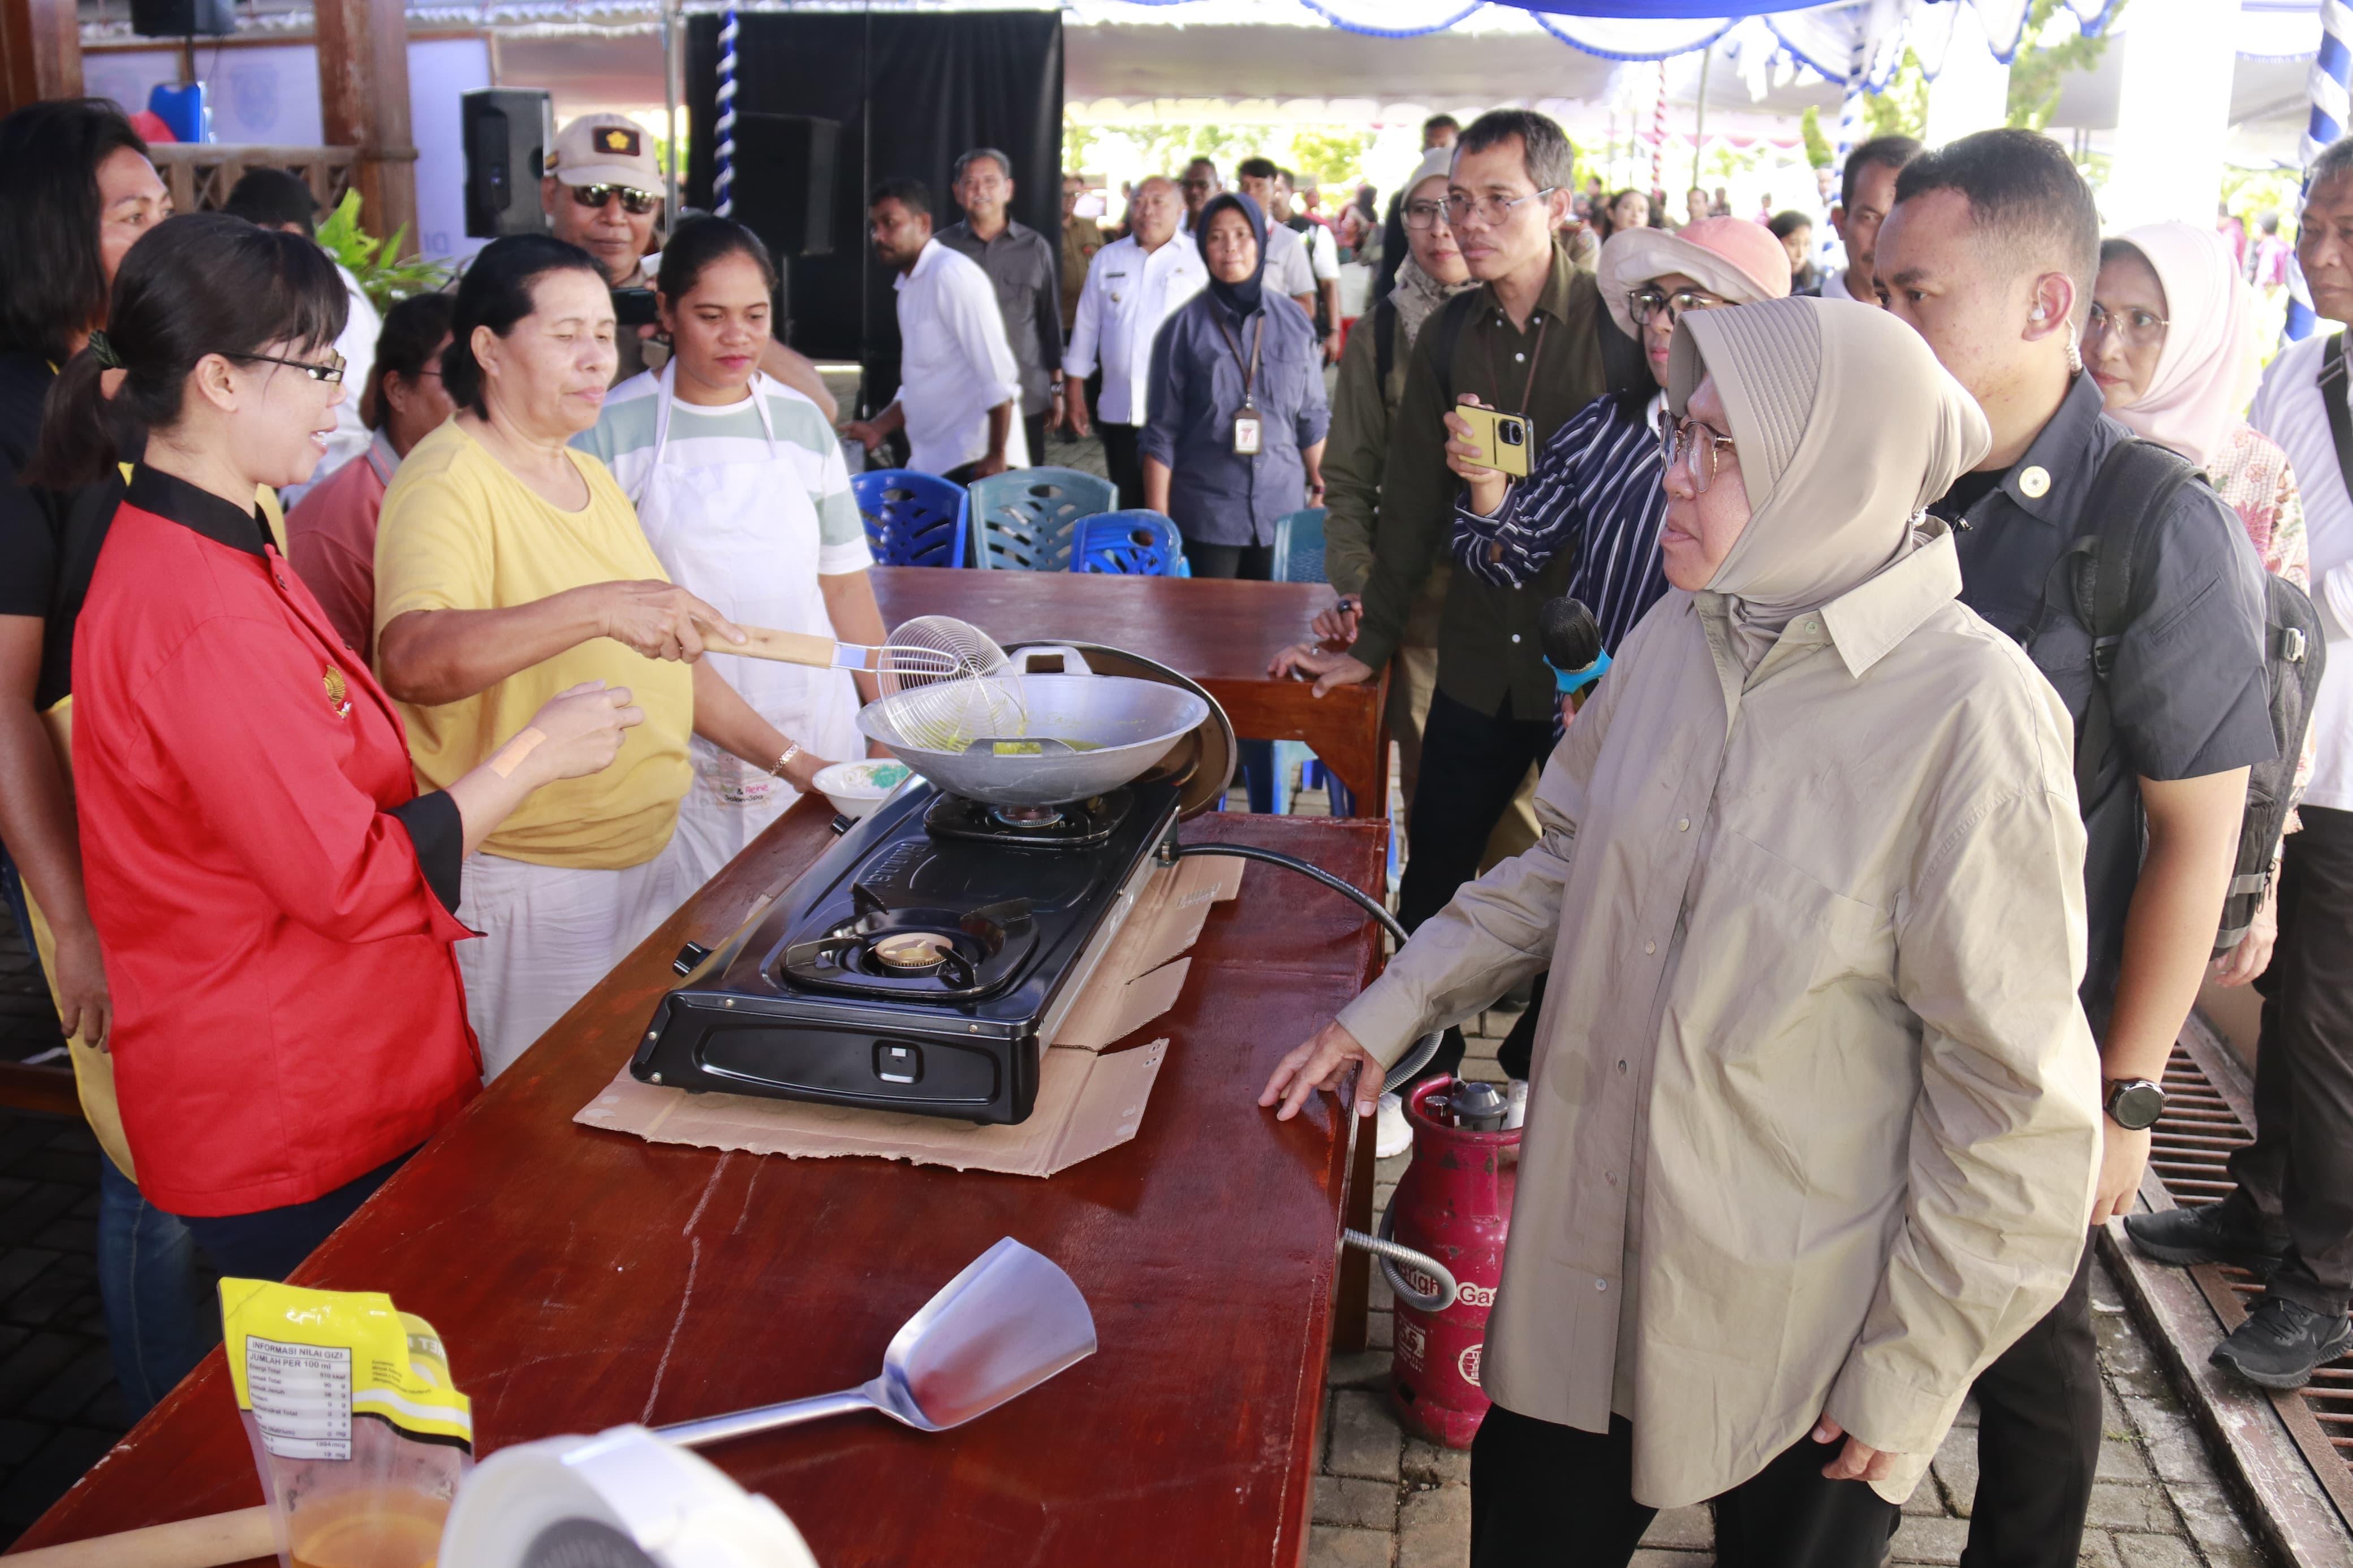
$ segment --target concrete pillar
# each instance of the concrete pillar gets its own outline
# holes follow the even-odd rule
[[[2116,47],[2123,54],[2117,124],[2110,142],[2115,153],[2110,177],[2099,194],[2103,216],[2111,230],[2167,219],[2212,225],[2221,186],[2232,82],[2230,43],[2238,10],[2237,0],[2134,0],[2123,16]]]
[[[2006,121],[2009,67],[1994,58],[1974,5],[1957,4],[1950,42],[1941,68],[1930,89],[1925,141],[1933,148],[1973,132],[2003,125]],[[2133,0],[2136,7],[2145,0]]]

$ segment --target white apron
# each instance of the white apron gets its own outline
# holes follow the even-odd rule
[[[801,475],[778,448],[764,374],[754,377],[752,398],[767,438],[767,460],[693,465],[664,463],[674,403],[674,358],[659,372],[656,438],[650,464],[633,500],[648,540],[670,578],[739,624],[829,637],[834,635],[818,582],[820,524]],[[695,736],[690,741],[694,779],[681,805],[670,856],[677,861],[686,889],[700,888],[798,797],[790,784]],[[713,667],[755,710],[808,752],[829,761],[853,760],[865,752],[853,722],[859,701],[850,673],[729,657]]]

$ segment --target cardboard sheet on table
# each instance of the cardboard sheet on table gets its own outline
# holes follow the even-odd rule
[[[1189,959],[1177,957],[1197,941],[1211,905],[1237,894],[1244,862],[1227,856],[1182,859],[1155,876],[1040,1062],[1039,1094],[1031,1116],[1017,1126],[986,1125],[895,1112],[718,1093],[693,1094],[638,1081],[625,1067],[607,1089],[574,1117],[582,1124],[663,1142],[805,1158],[866,1155],[952,1167],[1045,1176],[1133,1139],[1168,1045],[1166,1037],[1114,1053],[1103,1050],[1173,1006],[1189,971]]]

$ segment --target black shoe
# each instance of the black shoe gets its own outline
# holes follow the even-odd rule
[[[2124,1223],[2126,1233],[2139,1252],[2159,1261],[2179,1265],[2228,1263],[2267,1276],[2281,1261],[2288,1241],[2284,1235],[2268,1235],[2248,1223],[2246,1212],[2239,1204],[2227,1200],[2213,1205],[2126,1216]]]
[[[2268,1296],[2260,1301],[2244,1322],[2214,1349],[2209,1360],[2266,1389],[2291,1391],[2306,1386],[2316,1366],[2330,1363],[2353,1347],[2353,1325],[2342,1311],[2324,1315],[2293,1300]]]

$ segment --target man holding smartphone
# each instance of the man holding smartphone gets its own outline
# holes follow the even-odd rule
[[[1538,447],[1606,386],[1600,337],[1606,314],[1593,274],[1579,270],[1555,236],[1574,198],[1573,148],[1556,123],[1532,110],[1492,110],[1461,132],[1445,200],[1450,228],[1478,289],[1448,301],[1417,337],[1384,470],[1371,568],[1353,647],[1338,654],[1303,644],[1277,656],[1271,673],[1314,676],[1318,691],[1372,679],[1399,647],[1412,605],[1428,575],[1446,559],[1460,484],[1447,466],[1445,413],[1468,394],[1490,408],[1524,416]],[[1399,917],[1409,931],[1435,913],[1476,873],[1490,835],[1552,748],[1556,679],[1540,653],[1539,608],[1565,585],[1571,563],[1565,556],[1521,588],[1503,587],[1454,573],[1440,618],[1436,683],[1424,735],[1421,772],[1409,820],[1410,856],[1400,890]],[[1460,1033],[1451,1030],[1430,1071],[1451,1071],[1463,1051]]]

